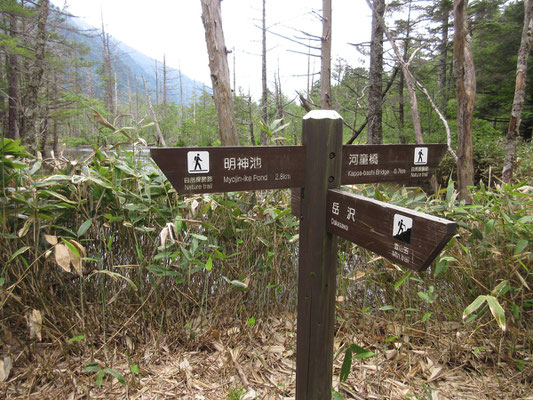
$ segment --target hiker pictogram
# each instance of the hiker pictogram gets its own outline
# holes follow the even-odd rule
[[[204,173],[208,173],[210,168],[210,159],[208,151],[187,151],[187,162],[188,172],[194,174]]]
[[[414,164],[417,165],[426,165],[428,162],[428,148],[426,147],[417,147],[415,148],[414,157]]]
[[[427,145],[423,147],[408,145],[372,145],[361,148],[357,145],[342,145],[342,118],[333,110],[313,110],[302,119],[302,146],[247,146],[208,148],[151,148],[151,155],[179,194],[298,188],[293,191],[293,211],[300,223],[298,258],[298,316],[296,352],[296,400],[321,400],[330,398],[332,378],[333,339],[335,316],[335,293],[337,250],[337,236],[348,240],[396,263],[418,271],[426,269],[456,231],[456,223],[390,204],[350,193],[338,188],[343,184],[407,181],[429,178],[445,151],[445,145]],[[359,155],[356,163],[351,154]],[[428,156],[431,150],[431,161]]]
[[[411,232],[413,224],[412,218],[399,214],[395,214],[393,221],[393,235],[394,239],[401,241],[408,244],[411,242]]]
[[[202,161],[198,153],[194,158],[195,163],[194,170],[202,170],[201,166],[200,161]]]

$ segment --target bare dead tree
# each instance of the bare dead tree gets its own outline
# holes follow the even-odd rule
[[[323,0],[322,4],[323,6],[322,26],[321,51],[321,73],[320,77],[321,81],[321,107],[324,109],[332,109],[331,88],[331,44],[332,36],[331,38],[332,28],[332,7],[331,0]]]
[[[368,3],[372,10],[372,26],[371,43],[369,85],[368,128],[368,137],[367,142],[370,144],[378,144],[382,143],[382,87],[383,59],[383,26],[384,28],[383,18],[385,11],[385,0],[374,0],[372,4]]]
[[[529,0],[524,0],[524,20],[520,46],[518,54],[515,89],[513,104],[506,138],[505,155],[502,174],[504,183],[511,183],[516,155],[517,143],[519,139],[519,134],[520,120],[524,102],[526,81],[528,58],[530,52],[533,33],[533,1]]]
[[[202,8],[202,20],[204,26],[209,58],[209,63],[213,88],[214,100],[218,118],[220,139],[223,146],[235,146],[239,145],[239,139],[236,124],[233,97],[231,91],[229,71],[226,49],[222,26],[221,9],[220,0],[201,0]]]
[[[267,76],[267,60],[266,37],[266,0],[263,0],[262,3],[262,95],[261,100],[262,118],[263,122],[267,127],[268,123],[268,99]],[[265,132],[261,131],[260,141],[263,146],[267,143],[267,136]]]
[[[457,133],[458,137],[457,158],[457,183],[459,195],[459,199],[464,200],[468,203],[472,202],[471,194],[468,187],[473,185],[474,178],[473,151],[472,129],[474,105],[476,86],[475,71],[472,51],[470,45],[470,37],[467,28],[467,17],[466,12],[467,0],[454,0],[454,26],[455,30],[454,43],[454,56],[456,92],[457,102]]]
[[[7,137],[16,140],[20,138],[19,126],[18,122],[19,118],[19,104],[20,100],[19,93],[19,64],[18,55],[14,52],[8,52],[6,56],[8,88],[8,122]],[[12,11],[9,16],[9,36],[17,40],[18,33],[18,29],[17,25],[18,21],[17,14]]]
[[[23,123],[21,127],[21,135],[29,144],[35,144],[40,130],[36,128],[36,121],[38,114],[38,97],[42,84],[42,80],[44,73],[46,52],[47,34],[46,28],[49,12],[49,0],[40,0],[38,10],[36,40],[34,58],[30,68],[28,88],[26,94],[24,103],[25,107],[24,114]]]
[[[102,30],[101,34],[103,53],[103,68],[104,76],[103,76],[105,96],[105,102],[107,110],[114,115],[114,111],[113,90],[114,87],[112,69],[112,58],[110,44],[110,36],[106,33],[105,29],[103,15],[102,18]]]
[[[157,133],[159,144],[165,147],[166,147],[166,143],[161,131],[156,113],[151,101],[151,100],[147,86],[144,76],[142,76],[143,83],[148,104],[153,118]]]

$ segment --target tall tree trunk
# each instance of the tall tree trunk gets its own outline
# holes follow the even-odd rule
[[[184,114],[184,104],[183,93],[182,76],[181,69],[180,67],[178,71],[179,73],[179,81],[180,97],[180,101],[179,120],[179,126],[181,127],[183,122]]]
[[[372,4],[372,25],[371,44],[370,67],[368,118],[368,136],[367,143],[372,144],[380,144],[383,142],[382,133],[382,84],[383,62],[383,20],[385,9],[385,0],[374,0]]]
[[[19,95],[18,55],[14,52],[8,52],[6,61],[7,65],[8,93],[8,122],[7,137],[16,140],[20,138],[18,119],[19,121],[19,104],[20,100]],[[18,35],[17,20],[16,13],[12,12],[9,17],[9,34],[15,41]]]
[[[167,86],[168,84],[167,79],[168,79],[167,75],[166,56],[164,53],[163,58],[163,103],[166,107],[167,103]]]
[[[448,0],[442,0],[440,6],[439,12],[441,13],[441,39],[439,61],[439,71],[438,78],[439,92],[440,108],[443,115],[446,116],[447,112],[448,95],[447,74],[447,66],[448,68],[447,59],[449,28],[449,16],[450,12],[448,4]]]
[[[457,104],[457,128],[458,132],[457,165],[457,181],[459,196],[459,200],[464,200],[469,204],[472,200],[471,194],[468,187],[473,185],[474,181],[473,152],[472,129],[474,104],[476,87],[475,72],[472,52],[470,45],[470,38],[467,29],[467,18],[466,14],[467,0],[454,0],[454,26],[455,30],[454,41],[455,76]]]
[[[156,106],[159,105],[159,94],[160,88],[158,70],[158,61],[156,60],[154,60],[155,64],[154,66],[155,76],[155,102]]]
[[[268,96],[267,79],[266,38],[266,0],[263,0],[262,3],[262,96],[261,100],[262,118],[263,123],[268,127]],[[260,137],[261,146],[267,144],[267,137],[266,133],[262,129]]]
[[[218,118],[220,139],[223,146],[235,146],[239,145],[239,140],[235,117],[234,105],[230,85],[230,79],[227,55],[222,26],[221,11],[220,0],[201,0],[202,6],[202,19],[204,27],[209,58],[209,63],[213,88],[214,100]]]
[[[38,97],[42,84],[42,78],[44,73],[45,65],[47,34],[46,28],[49,11],[49,0],[41,0],[38,7],[39,11],[37,19],[37,26],[34,59],[30,68],[30,72],[28,88],[26,95],[25,108],[25,116],[23,124],[23,130],[21,134],[25,141],[32,146],[36,143],[39,131],[36,122],[38,114]]]
[[[520,120],[524,102],[526,81],[528,58],[530,52],[533,33],[533,0],[524,0],[524,20],[520,46],[518,54],[515,89],[514,97],[510,120],[507,133],[504,162],[502,174],[504,183],[511,183],[513,174],[516,151],[519,135]]]
[[[322,30],[321,47],[321,73],[320,77],[321,81],[321,109],[332,109],[331,88],[331,42],[332,38],[331,34],[332,30],[332,7],[331,0],[323,0]]]
[[[118,108],[118,89],[117,68],[117,57],[115,53],[113,60],[113,94],[114,92],[113,101],[113,114],[115,117],[119,115]]]
[[[416,143],[419,144],[424,144],[418,108],[418,103],[415,88],[416,84],[416,80],[409,69],[411,63],[418,50],[415,50],[408,60],[405,59],[400,52],[395,40],[387,28],[382,14],[377,15],[379,25],[381,26],[382,34],[385,33],[389,42],[392,47],[396,57],[401,66],[403,75],[406,83],[409,95],[411,107],[411,113],[415,137]],[[371,123],[370,105],[369,107],[369,138],[370,136],[370,121]],[[381,136],[379,142],[374,141],[373,144],[382,143],[382,138]],[[376,7],[376,0],[373,5],[371,5],[372,8]]]
[[[404,96],[405,78],[404,74],[402,73],[399,78],[399,85],[398,89],[399,93],[399,114],[400,136],[400,143],[407,143],[407,138],[405,134],[405,100]],[[408,18],[406,28],[406,37],[404,41],[403,52],[403,59],[407,60],[408,56],[410,31],[411,27],[410,25],[411,7],[411,0],[409,2],[408,14]]]
[[[105,102],[107,111],[114,116],[114,107],[113,94],[114,90],[113,77],[112,64],[110,46],[110,39],[109,35],[105,31],[104,21],[102,15],[102,35],[103,57],[103,70],[104,74],[103,78],[104,82]]]
[[[249,122],[250,140],[252,146],[256,145],[254,133],[254,122],[252,112],[252,103],[251,96],[252,95],[248,94],[247,101],[249,118]]]
[[[148,104],[155,124],[159,144],[165,147],[166,147],[166,143],[161,131],[160,128],[156,113],[151,101],[149,93],[144,76],[142,76],[143,83],[147,99]]]

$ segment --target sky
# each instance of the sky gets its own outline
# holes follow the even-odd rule
[[[105,29],[117,40],[132,47],[148,56],[162,61],[164,54],[168,66],[181,70],[187,76],[211,86],[204,29],[201,18],[201,5],[199,0],[51,0],[61,8],[66,6],[68,11],[90,25],[101,27],[103,18]],[[322,31],[320,19],[322,0],[266,0],[266,27],[277,34],[267,33],[267,78],[269,88],[274,89],[274,74],[279,72],[283,92],[289,96],[295,95],[295,90],[305,90],[307,83],[308,57],[294,51],[307,52],[307,48],[279,36],[302,37],[301,31],[320,36]],[[232,85],[235,77],[237,88],[245,93],[251,93],[255,100],[259,99],[261,91],[261,30],[262,0],[225,0],[221,2],[223,29],[227,48],[234,51],[228,55]],[[360,66],[366,61],[349,43],[367,42],[370,36],[371,14],[365,0],[332,0],[333,7],[332,50],[332,60],[342,58],[352,66]],[[321,69],[319,58],[311,57],[311,70],[317,72]]]

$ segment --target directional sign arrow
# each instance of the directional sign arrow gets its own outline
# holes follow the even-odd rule
[[[418,182],[427,181],[435,171],[446,150],[446,144],[428,144],[424,145],[400,144],[390,144],[386,145],[343,145],[343,159],[341,179],[341,184],[345,185],[350,184],[386,182]]]
[[[177,191],[181,194],[222,192],[286,188],[303,186],[305,174],[304,168],[305,150],[304,146],[260,146],[256,147],[202,147],[168,148],[150,148],[150,155]]]
[[[410,210],[405,208],[351,194],[343,191],[332,189],[328,190],[326,223],[328,232],[340,236],[380,255],[396,263],[417,271],[427,269],[431,263],[455,233],[457,228],[456,223],[445,219]]]

